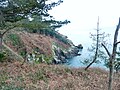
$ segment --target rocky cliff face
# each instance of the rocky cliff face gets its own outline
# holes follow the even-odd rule
[[[66,62],[66,59],[71,58],[77,55],[78,55],[79,49],[83,45],[79,46],[81,45],[77,46],[73,46],[75,45],[69,40],[67,41],[70,43],[66,44],[56,38],[52,37],[39,34],[23,32],[13,32],[15,33],[11,32],[13,33],[9,33],[5,36],[4,41],[5,45],[7,45],[9,47],[15,52],[19,55],[20,55],[25,59],[29,61],[45,62],[49,63],[53,63],[57,64],[58,63],[62,63]]]
[[[54,56],[53,63],[57,64],[62,63],[68,62],[67,61],[67,59],[73,58],[75,56],[81,55],[79,53],[79,49],[81,49],[76,46],[72,45],[73,46],[70,46],[68,50],[63,50],[63,49],[59,47],[53,46],[53,50]],[[83,48],[82,45],[81,48]]]

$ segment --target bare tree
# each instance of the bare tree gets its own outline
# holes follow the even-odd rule
[[[105,49],[109,57],[109,77],[108,90],[112,90],[112,86],[114,73],[114,64],[116,56],[117,45],[120,43],[120,40],[119,42],[117,41],[119,28],[120,28],[120,19],[119,17],[119,22],[115,31],[114,38],[113,46],[112,53],[111,55],[110,53],[105,45],[102,43],[102,45]]]
[[[97,27],[96,31],[97,29],[96,37],[97,35],[96,39],[97,38],[96,42],[95,53],[93,61],[84,69],[86,70],[96,61],[98,54],[99,42],[99,35],[100,37],[99,30],[100,30],[99,27],[99,16],[98,18]]]

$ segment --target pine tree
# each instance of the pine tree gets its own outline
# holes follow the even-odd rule
[[[47,4],[48,0],[0,0],[0,53],[2,50],[2,41],[4,34],[8,32],[10,30],[17,27],[22,27],[32,29],[43,29],[48,28],[46,29],[50,28],[48,29],[55,28],[53,29],[60,27],[64,24],[66,24],[70,22],[66,20],[64,21],[59,21],[53,20],[55,21],[51,20],[54,18],[48,13],[48,10],[50,10],[54,7],[59,5],[63,2],[62,0],[58,0],[58,2],[52,2]],[[36,17],[34,16],[38,16],[39,17],[39,21],[37,21]],[[33,19],[31,22],[30,19]]]

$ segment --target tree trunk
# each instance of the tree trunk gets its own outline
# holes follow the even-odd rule
[[[96,50],[95,56],[93,60],[85,69],[86,70],[96,61],[98,53],[98,47]]]
[[[108,90],[112,90],[112,85],[114,73],[114,67],[113,62],[113,58],[111,56],[109,64],[109,79],[108,86]]]
[[[97,29],[97,37],[96,46],[95,55],[93,61],[84,69],[86,70],[96,61],[98,54],[99,41],[99,16],[98,18],[97,27],[96,31]]]
[[[117,44],[118,44],[117,40],[118,36],[118,32],[120,27],[120,19],[119,17],[119,22],[116,29],[114,36],[113,49],[111,57],[110,55],[109,64],[109,71],[110,69],[109,74],[109,79],[108,90],[112,90],[112,86],[114,73],[114,63],[116,56]]]

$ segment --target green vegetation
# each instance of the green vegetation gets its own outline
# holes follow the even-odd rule
[[[86,90],[86,89],[91,90],[104,90],[108,89],[106,88],[108,77],[108,72],[98,69],[91,69],[87,71],[83,71],[83,69],[71,69],[60,66],[45,65],[48,64],[52,63],[53,57],[54,56],[49,55],[50,53],[51,55],[50,49],[52,52],[51,48],[52,44],[49,48],[45,44],[38,42],[38,40],[28,42],[25,48],[24,46],[19,35],[14,32],[16,31],[10,31],[13,32],[6,35],[7,39],[6,41],[4,38],[5,34],[9,31],[15,29],[13,30],[21,29],[33,34],[34,33],[41,34],[44,36],[49,36],[49,38],[44,38],[43,41],[50,38],[51,40],[46,44],[50,45],[52,41],[52,40],[56,40],[55,45],[56,46],[62,48],[64,48],[59,45],[62,41],[65,45],[69,45],[71,44],[67,37],[62,35],[58,33],[57,29],[71,22],[67,20],[61,21],[56,20],[47,12],[56,6],[60,5],[63,1],[61,0],[56,1],[58,2],[49,2],[49,0],[0,0],[0,89],[3,90],[21,90],[25,89],[26,90],[59,90],[77,90],[81,89]],[[107,53],[109,57],[108,66],[110,70],[109,75],[109,85],[108,90],[112,90],[112,85],[115,90],[119,89],[120,85],[119,83],[120,81],[119,77],[119,73],[115,75],[117,76],[115,77],[119,79],[112,82],[113,78],[114,68],[114,64],[117,72],[120,67],[119,63],[120,59],[118,57],[116,60],[116,54],[117,46],[120,42],[117,42],[118,30],[119,32],[120,24],[120,19],[119,22],[115,32],[114,38],[113,49],[112,53],[110,53],[104,44],[105,44],[103,38],[105,37],[101,37],[99,32],[99,28],[97,28],[97,35],[95,35],[91,34],[91,38],[92,37],[94,41],[97,41],[97,43],[93,45],[91,50],[89,51],[95,52],[94,58],[92,63],[89,64],[87,68],[99,59],[99,58],[106,59],[106,56],[104,52],[99,50],[99,48],[103,46],[107,52]],[[8,58],[12,61],[13,57],[11,56],[16,56],[14,59],[17,60],[19,59],[17,57],[26,59],[27,54],[28,55],[30,56],[27,59],[34,60],[32,64],[27,64],[25,63],[21,65],[21,62],[3,62],[6,60],[9,61]],[[47,50],[49,50],[48,55],[44,55]],[[43,37],[39,35],[39,39],[42,40]],[[34,47],[39,47],[35,50],[34,51]],[[26,43],[27,39],[23,41],[25,43]],[[40,47],[38,46],[42,44],[42,48]],[[44,62],[44,64],[38,64],[42,62]],[[61,41],[57,43],[56,44],[57,40]],[[28,51],[28,53],[26,49],[30,49]],[[3,51],[6,51],[6,53],[3,53]],[[104,33],[101,35],[105,36]],[[101,44],[100,40],[101,42],[102,40],[102,46]],[[3,50],[3,45],[5,49]],[[16,50],[11,50],[14,48]],[[99,23],[98,21],[98,25],[99,27]],[[55,38],[57,39],[52,39]]]
[[[46,31],[46,30],[51,31],[55,31],[55,29],[59,28],[66,24],[70,23],[71,22],[66,20],[62,21],[58,21],[54,20],[54,18],[47,12],[56,6],[60,5],[63,1],[61,0],[56,1],[58,2],[49,2],[48,4],[48,0],[40,0],[42,1],[34,0],[23,0],[25,1],[21,0],[1,0],[0,3],[0,28],[2,32],[0,32],[0,38],[1,40],[2,41],[3,37],[8,31],[13,29],[22,28],[28,31],[31,30],[34,32],[36,32],[36,30],[40,30],[41,33],[41,30]],[[9,36],[13,39],[17,38],[16,37],[15,35],[13,36]],[[14,44],[18,44],[18,43],[15,39]],[[48,34],[48,32],[46,33],[45,31],[45,34]],[[1,42],[0,43],[1,44],[3,43]],[[0,45],[1,47],[2,45]]]
[[[9,34],[8,34],[7,38],[10,39],[7,41],[11,41],[13,46],[18,46],[18,47],[22,45],[20,37],[16,34],[11,34],[13,33]]]
[[[53,57],[52,56],[48,56],[41,54],[36,55],[35,53],[35,57],[33,61],[34,63],[39,64],[45,62],[43,63],[51,64],[53,59]]]
[[[117,52],[117,59],[116,57],[115,61],[114,65],[115,63],[114,68],[116,71],[117,73],[120,69],[120,52]]]
[[[7,54],[4,52],[0,52],[0,62],[4,62],[7,58]]]
[[[0,53],[0,62],[2,62],[4,60],[5,56],[3,53]]]
[[[0,24],[0,30],[1,28],[0,37],[1,35],[0,39],[2,40],[5,34],[10,30],[12,30],[10,34],[7,34],[7,40],[4,39],[5,42],[8,41],[10,46],[11,44],[16,47],[15,48],[15,49],[19,55],[20,54],[23,57],[27,56],[26,55],[26,51],[22,50],[18,51],[23,47],[25,47],[24,46],[20,39],[19,35],[18,35],[13,32],[15,32],[14,30],[20,29],[32,33],[44,34],[44,35],[57,38],[60,41],[66,44],[70,44],[69,43],[66,37],[63,36],[56,31],[56,29],[62,27],[62,26],[67,24],[71,22],[67,20],[62,21],[58,21],[53,18],[48,12],[50,10],[56,6],[60,5],[63,1],[61,0],[56,1],[58,2],[53,2],[45,3],[49,0],[40,0],[42,1],[34,0],[23,0],[25,1],[17,0],[3,0],[1,1],[0,2],[0,19],[1,17]],[[51,56],[49,57],[45,56],[44,58],[47,63],[50,63],[51,61]],[[2,44],[2,42],[0,42],[0,44]],[[4,45],[0,45],[1,46],[3,46]],[[1,48],[0,51],[1,53]],[[41,56],[40,57],[41,59]]]
[[[19,55],[20,55],[25,58],[26,56],[26,51],[25,50],[21,50],[19,53]]]
[[[45,56],[44,59],[47,64],[52,64],[53,56]]]

